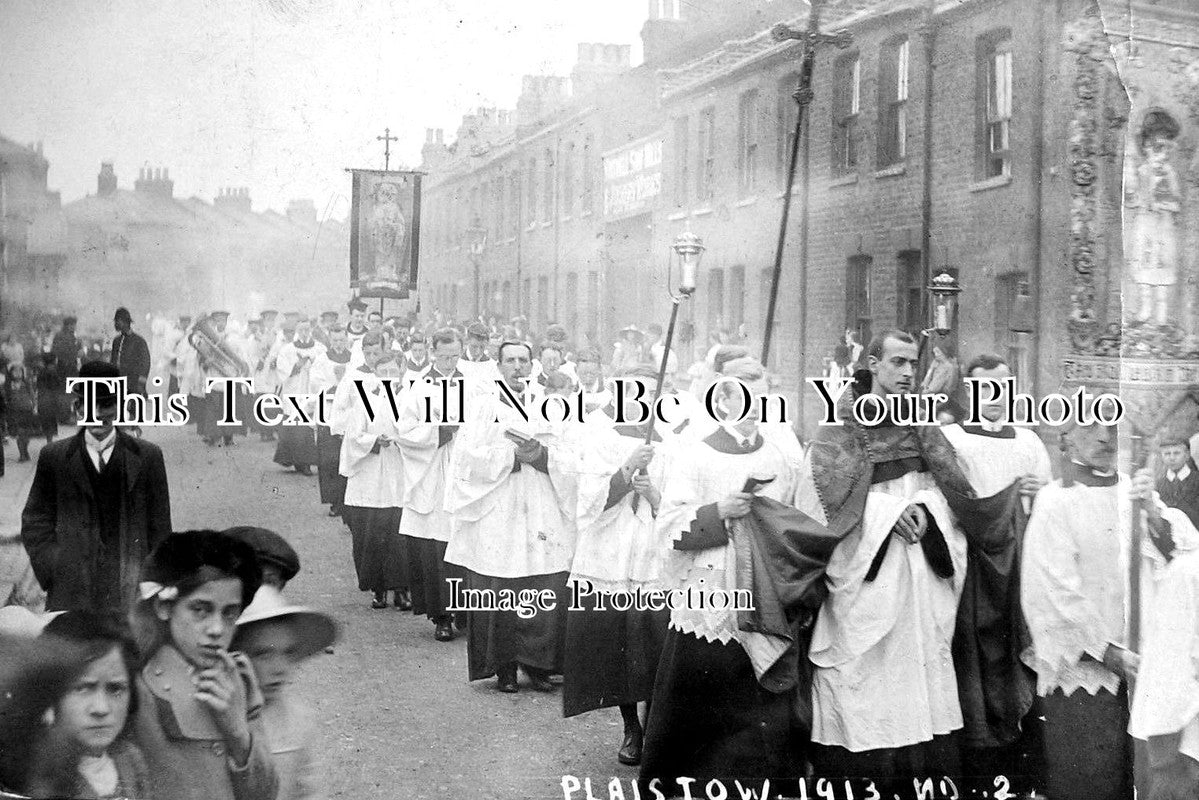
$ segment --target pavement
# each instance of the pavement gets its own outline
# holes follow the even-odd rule
[[[509,800],[564,800],[563,775],[590,778],[594,800],[608,800],[610,780],[619,780],[622,793],[611,797],[632,797],[636,770],[615,761],[623,730],[618,709],[606,709],[563,720],[560,690],[545,695],[533,691],[522,681],[519,695],[500,694],[493,689],[494,680],[469,683],[466,678],[466,644],[461,637],[447,644],[434,641],[432,623],[395,609],[371,610],[369,594],[357,591],[348,530],[319,503],[317,480],[272,464],[274,444],[243,436],[231,447],[207,447],[191,429],[145,428],[145,438],[162,446],[170,485],[175,530],[257,525],[285,534],[301,556],[302,570],[285,590],[290,600],[332,615],[343,631],[333,654],[317,656],[303,666],[292,689],[310,705],[321,725],[319,755],[326,796],[359,800]],[[19,516],[32,474],[32,464],[14,465],[15,445],[8,443],[8,474],[0,480],[0,523],[5,531],[19,529]],[[589,800],[580,790],[574,800]]]

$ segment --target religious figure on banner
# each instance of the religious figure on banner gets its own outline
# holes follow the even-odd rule
[[[351,285],[357,289],[360,297],[408,298],[417,276],[420,173],[361,170],[351,170],[353,174],[353,204],[351,214]]]
[[[375,263],[375,278],[382,280],[407,282],[408,275],[398,275],[403,259],[403,250],[406,240],[407,224],[399,203],[400,190],[396,184],[390,181],[382,181],[376,184],[373,195],[374,206],[371,213],[371,237],[374,247]]]
[[[1146,114],[1139,136],[1139,152],[1143,160],[1134,171],[1125,174],[1125,204],[1135,215],[1127,261],[1131,268],[1132,279],[1137,288],[1129,307],[1135,320],[1163,325],[1169,322],[1169,299],[1178,277],[1178,241],[1177,218],[1181,210],[1181,189],[1176,171],[1170,162],[1179,132],[1179,123],[1165,111],[1155,110]]]

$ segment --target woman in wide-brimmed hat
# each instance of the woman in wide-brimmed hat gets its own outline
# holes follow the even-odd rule
[[[278,800],[300,800],[321,796],[315,756],[317,749],[317,723],[311,711],[288,690],[296,665],[331,646],[337,638],[337,626],[329,616],[302,607],[289,605],[275,586],[263,585],[238,621],[233,646],[249,657],[265,700],[263,719],[279,779]]]

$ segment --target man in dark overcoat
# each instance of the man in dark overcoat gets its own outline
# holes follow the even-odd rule
[[[171,532],[169,489],[162,451],[158,446],[134,437],[113,425],[117,415],[117,396],[110,388],[96,386],[97,425],[84,425],[75,436],[48,444],[40,452],[34,478],[22,517],[21,536],[38,581],[48,594],[47,610],[94,609],[126,610],[136,598],[140,568],[147,554]],[[95,360],[82,365],[79,378],[120,378],[117,366]],[[84,419],[83,389],[76,386],[74,406],[77,418]]]

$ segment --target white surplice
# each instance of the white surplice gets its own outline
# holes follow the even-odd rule
[[[457,394],[450,387],[448,408],[442,408],[442,390],[439,382],[440,374],[431,367],[423,372],[423,376],[404,391],[397,428],[398,443],[402,454],[405,477],[404,515],[401,521],[400,532],[411,537],[447,542],[451,539],[453,517],[445,508],[447,478],[455,441],[439,446],[439,422],[427,420],[427,415],[436,420],[457,420],[462,413],[457,403]]]
[[[953,447],[963,472],[979,497],[990,497],[1002,491],[1023,475],[1033,474],[1048,482],[1052,480],[1052,465],[1046,448],[1039,436],[1027,428],[1014,428],[1015,438],[999,438],[969,433],[956,423],[940,428]]]
[[[398,433],[381,381],[373,375],[364,376],[364,389],[368,392],[374,412],[374,421],[369,419],[366,403],[355,401],[348,412],[340,455],[340,474],[347,478],[344,505],[377,508],[397,508],[403,506],[404,492],[404,475],[401,451],[393,444],[382,447],[378,453],[371,453],[378,436],[383,435],[394,438]]]
[[[910,746],[959,729],[963,723],[951,650],[957,607],[965,578],[967,542],[956,526],[947,503],[929,472],[911,472],[870,487],[861,526],[837,545],[825,574],[830,594],[821,608],[810,649],[810,659],[816,667],[813,682],[814,722],[812,740],[820,744],[841,746],[853,752]],[[935,576],[920,545],[910,545],[891,530],[910,504],[923,504],[944,535],[955,571],[950,580]],[[865,577],[882,544],[890,537],[888,549],[875,580],[866,583]],[[818,503],[800,502],[800,509],[822,522],[825,517]]]
[[[1130,557],[1132,549],[1132,506],[1129,477],[1121,475],[1116,486],[1062,485],[1059,479],[1039,491],[1025,534],[1022,574],[1021,601],[1034,646],[1024,659],[1038,673],[1038,694],[1044,696],[1058,688],[1067,696],[1080,689],[1092,695],[1103,689],[1116,694],[1121,679],[1101,663],[1108,644],[1128,645],[1130,610]],[[1154,586],[1165,559],[1146,536],[1141,551],[1141,631],[1151,631]],[[1191,550],[1198,535],[1184,512],[1165,506],[1154,498],[1163,519],[1170,524],[1176,544]]]
[[[503,434],[510,427],[545,443],[552,438],[547,426],[536,424],[535,412],[530,412],[531,423],[526,423],[516,410],[500,401],[497,389],[481,390],[470,396],[467,420],[458,434],[450,463],[450,481],[446,495],[446,508],[454,517],[454,531],[444,559],[483,575],[499,578],[517,578],[569,571],[575,540],[573,493],[570,479],[560,472],[552,448],[549,455],[549,475],[524,464],[514,472],[516,445]],[[467,363],[459,361],[459,370]]]
[[[623,435],[617,432],[613,420],[601,410],[596,410],[569,430],[571,465],[567,469],[577,477],[576,519],[578,534],[571,569],[571,581],[588,581],[599,591],[610,592],[657,589],[661,584],[663,562],[670,544],[668,532],[658,526],[649,501],[641,497],[634,511],[632,498],[638,496],[632,491],[610,508],[605,508],[610,492],[612,478],[623,466],[632,453],[645,442],[643,438]],[[655,486],[662,490],[672,462],[672,442],[668,433],[666,440],[652,443],[655,452],[646,472]]]

